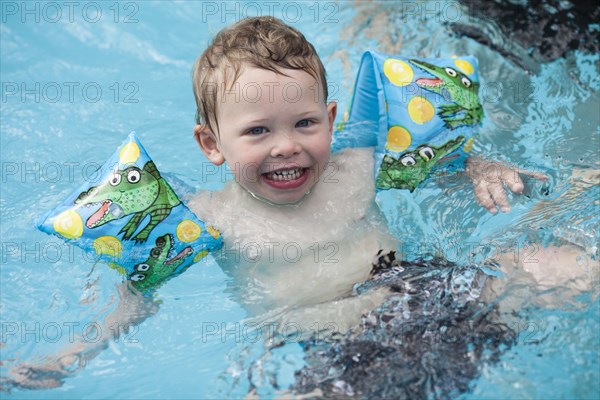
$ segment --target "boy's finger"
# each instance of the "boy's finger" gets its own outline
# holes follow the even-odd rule
[[[488,187],[489,192],[492,199],[502,212],[509,212],[511,208],[507,198],[505,190],[501,184],[493,184]]]
[[[519,175],[521,174],[529,176],[535,179],[543,181],[548,180],[548,176],[540,172],[536,172],[517,168],[516,167],[504,166],[502,173],[502,179],[507,183],[520,181]]]
[[[522,193],[524,189],[524,184],[523,182],[516,172],[517,171],[513,171],[513,173],[508,175],[511,179],[506,179],[503,175],[503,180],[506,185],[508,186],[511,191],[518,194],[522,194]],[[506,199],[506,195],[501,185],[499,185],[503,193]]]
[[[545,181],[549,179],[550,178],[546,175],[540,172],[536,172],[524,170],[519,170],[519,173],[532,177],[538,180]]]
[[[474,191],[476,199],[481,206],[487,209],[490,213],[495,214],[497,211],[496,206],[494,202],[488,189],[489,184],[479,184],[474,187]]]

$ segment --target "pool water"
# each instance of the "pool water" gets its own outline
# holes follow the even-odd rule
[[[69,6],[59,2],[3,2],[0,27],[2,99],[1,132],[1,273],[2,377],[18,362],[38,359],[68,344],[71,331],[78,336],[117,305],[115,286],[122,278],[104,265],[91,262],[82,251],[34,229],[37,218],[60,201],[107,159],[131,130],[135,130],[152,158],[182,196],[196,189],[220,189],[224,173],[213,174],[191,136],[195,113],[190,74],[191,66],[214,34],[241,17],[268,13],[300,28],[315,46],[326,67],[340,111],[347,110],[361,53],[368,48],[392,54],[434,57],[469,54],[478,58],[486,117],[475,149],[491,157],[549,174],[549,185],[532,182],[526,196],[511,196],[512,212],[493,216],[475,204],[466,180],[443,181],[412,194],[386,192],[378,200],[395,235],[412,244],[404,249],[408,257],[418,256],[422,251],[437,252],[458,263],[471,261],[469,249],[520,246],[536,241],[547,245],[573,243],[598,257],[599,221],[599,54],[578,50],[558,59],[542,60],[519,49],[488,21],[478,21],[456,2],[229,2],[75,2]],[[3,398],[205,398],[244,397],[251,387],[266,398],[294,383],[294,371],[304,365],[302,348],[293,341],[265,356],[262,342],[244,330],[245,310],[229,296],[228,278],[210,257],[159,289],[160,311],[117,340],[59,388],[35,391],[13,388]],[[600,306],[597,285],[594,290],[547,308],[527,306],[518,314],[518,344],[503,353],[498,363],[486,364],[465,398],[598,398],[600,394]],[[451,25],[459,19],[488,29],[496,41],[496,47],[454,34]],[[256,370],[273,371],[276,382],[262,380]],[[516,56],[522,63],[507,59],[499,48]]]

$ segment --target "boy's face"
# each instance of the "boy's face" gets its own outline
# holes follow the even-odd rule
[[[318,180],[329,162],[333,123],[336,115],[336,103],[325,104],[320,83],[303,70],[281,70],[284,75],[246,65],[239,78],[232,88],[219,98],[217,104],[218,133],[214,134],[206,128],[195,127],[196,137],[203,151],[212,162],[220,166],[226,160],[237,182],[250,192],[275,204],[291,204],[300,201]]]

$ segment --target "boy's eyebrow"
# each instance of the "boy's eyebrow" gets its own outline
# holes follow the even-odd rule
[[[320,112],[319,111],[318,109],[314,109],[316,110],[311,110],[297,114],[296,113],[296,117],[302,117],[309,116]]]
[[[267,122],[269,120],[266,118],[258,118],[260,119],[255,119],[241,122],[245,125],[250,124],[258,124]]]
[[[242,122],[243,125],[260,124],[264,123],[269,122],[269,118],[259,118],[261,119],[256,119],[245,121]],[[291,116],[294,118],[300,118],[300,119],[317,114],[319,110],[313,110],[305,112],[304,112]]]
[[[268,118],[256,118],[258,119],[242,120],[240,123],[243,125],[245,125],[260,124],[269,122],[271,120]],[[315,110],[311,110],[296,114],[295,114],[291,117],[297,118],[301,118],[313,115],[319,113],[319,109],[313,109]]]

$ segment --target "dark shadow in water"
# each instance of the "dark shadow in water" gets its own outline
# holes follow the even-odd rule
[[[337,397],[413,399],[420,398],[450,398],[468,391],[473,380],[478,376],[483,365],[496,362],[504,351],[512,346],[516,339],[516,333],[500,321],[496,308],[479,298],[487,276],[479,267],[462,267],[440,259],[418,260],[379,270],[373,278],[355,287],[355,296],[383,286],[390,288],[391,292],[383,305],[363,316],[361,324],[342,335],[326,339],[313,339],[304,343],[306,367],[296,373],[296,382],[291,389],[297,394],[308,394],[328,398]]]
[[[597,26],[600,20],[600,5],[593,1],[541,0],[530,0],[517,5],[515,1],[505,0],[487,1],[459,0],[468,10],[469,18],[450,25],[457,34],[471,38],[484,45],[491,48],[523,67],[525,63],[511,50],[509,45],[516,44],[537,61],[550,61],[563,57],[570,51],[579,50],[595,53],[600,51]],[[498,39],[488,27],[494,26],[501,31],[504,41]]]

